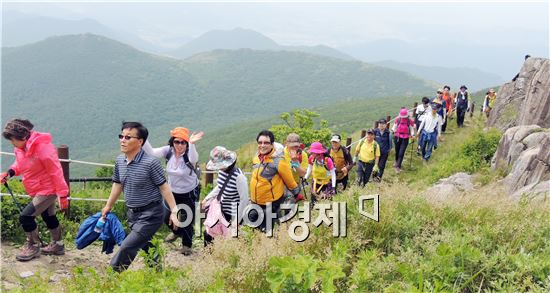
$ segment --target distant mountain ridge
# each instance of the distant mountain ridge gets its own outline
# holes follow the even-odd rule
[[[505,81],[501,77],[495,74],[483,71],[478,69],[465,67],[455,67],[455,68],[439,66],[423,66],[414,64],[399,62],[391,60],[384,60],[386,61],[374,62],[373,64],[382,66],[410,73],[416,76],[428,80],[436,81],[441,86],[448,85],[455,89],[462,85],[467,85],[470,90],[479,90],[491,86],[501,84]]]
[[[256,31],[242,28],[237,28],[230,30],[215,30],[209,31],[194,39],[177,49],[166,53],[169,55],[177,58],[184,59],[198,53],[206,52],[215,50],[226,49],[232,50],[237,49],[272,50],[275,51],[293,51],[302,52],[346,60],[354,60],[356,59],[335,49],[324,45],[312,46],[284,46],[280,45],[268,37]]]
[[[49,38],[41,42],[2,51],[3,73],[2,123],[13,117],[25,117],[31,119],[38,130],[52,132],[55,143],[68,143],[75,158],[105,161],[118,152],[118,134],[121,121],[141,121],[150,129],[151,139],[156,143],[165,143],[170,129],[176,126],[185,126],[193,130],[215,130],[240,122],[272,116],[295,108],[314,107],[350,99],[364,99],[388,96],[409,96],[430,93],[434,88],[432,84],[402,72],[356,61],[346,61],[298,52],[279,51],[235,50],[220,50],[198,54],[184,61],[145,53],[126,45],[101,36],[85,34]]]

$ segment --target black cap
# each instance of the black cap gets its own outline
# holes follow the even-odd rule
[[[374,134],[374,132],[375,134],[374,129],[370,128],[372,129],[368,129],[367,132],[367,134]]]
[[[382,118],[381,119],[380,118],[378,122],[381,123],[385,123],[383,124],[387,123],[386,119]]]
[[[460,88],[460,89],[464,89],[467,90],[467,87],[464,85],[463,84]]]

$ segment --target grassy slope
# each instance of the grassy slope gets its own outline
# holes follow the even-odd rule
[[[550,203],[522,202],[518,204],[509,202],[504,191],[495,174],[481,174],[486,180],[477,182],[475,192],[457,194],[446,202],[434,202],[423,191],[435,178],[423,176],[438,168],[452,168],[455,173],[461,166],[452,165],[464,142],[474,137],[476,130],[482,125],[479,121],[467,119],[467,128],[457,130],[453,128],[427,168],[414,161],[416,168],[406,168],[399,178],[389,172],[384,183],[361,189],[354,187],[336,197],[335,201],[346,201],[348,205],[347,238],[333,238],[329,226],[312,227],[309,239],[301,243],[289,240],[286,223],[279,229],[274,238],[267,238],[262,234],[246,229],[237,240],[233,239],[218,241],[208,249],[201,249],[201,255],[193,261],[182,260],[182,264],[161,273],[146,269],[131,271],[118,275],[98,270],[75,270],[75,276],[56,286],[68,290],[132,290],[139,282],[141,290],[226,291],[252,292],[280,289],[285,292],[326,291],[355,291],[359,292],[378,291],[454,291],[471,292],[480,290],[503,291],[545,291],[550,289],[550,219],[548,215]],[[381,197],[380,222],[374,222],[360,215],[357,210],[358,195],[378,193]],[[31,278],[25,282],[28,290],[49,291],[56,285],[45,286],[46,282]],[[312,219],[316,219],[317,212],[313,211]]]

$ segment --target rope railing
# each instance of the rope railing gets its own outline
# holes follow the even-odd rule
[[[70,201],[92,201],[103,202],[107,202],[108,199],[107,198],[103,199],[99,198],[80,198],[70,197]],[[26,194],[14,194],[15,197],[24,198],[30,198],[32,197]],[[8,193],[0,193],[0,197],[8,196],[12,196]],[[119,203],[123,202],[125,201],[120,199],[115,202]]]

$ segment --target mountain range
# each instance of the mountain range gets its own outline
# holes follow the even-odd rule
[[[366,99],[389,96],[415,96],[433,92],[435,84],[402,72],[357,61],[350,61],[299,52],[281,51],[263,51],[246,49],[232,50],[219,50],[197,54],[185,61],[142,52],[122,43],[98,35],[84,34],[53,37],[37,43],[11,48],[4,48],[2,52],[2,123],[13,117],[26,117],[35,123],[37,130],[52,132],[55,143],[70,145],[72,157],[102,161],[112,158],[118,151],[117,135],[121,121],[142,121],[150,130],[152,139],[163,141],[168,137],[170,129],[176,126],[186,126],[193,130],[213,130],[231,126],[241,122],[270,117],[295,108],[315,107],[352,99]],[[242,138],[246,143],[250,138]]]

